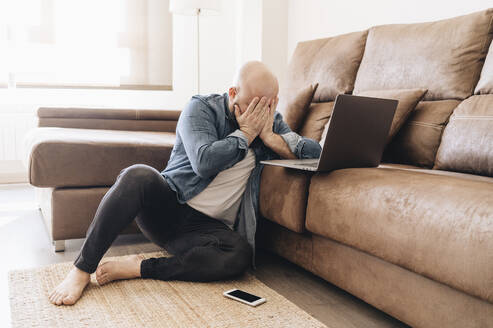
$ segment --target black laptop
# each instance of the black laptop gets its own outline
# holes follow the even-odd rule
[[[377,167],[380,163],[382,154],[387,142],[390,128],[398,102],[397,100],[339,94],[336,98],[332,114],[320,158],[316,159],[278,160],[261,161],[262,164],[281,166],[296,169],[312,171],[329,171],[342,168],[363,167]]]

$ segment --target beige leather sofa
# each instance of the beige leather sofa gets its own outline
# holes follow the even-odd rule
[[[493,48],[490,44],[493,34],[493,9],[432,23],[377,26],[365,31],[299,43],[291,60],[281,98],[313,82],[319,85],[300,133],[319,141],[331,114],[336,94],[376,90],[427,88],[428,92],[386,149],[383,157],[384,163],[377,168],[353,168],[313,174],[276,167],[264,167],[260,195],[260,211],[263,217],[258,226],[258,244],[297,264],[414,327],[493,327]],[[38,188],[44,216],[55,241],[83,237],[99,202],[122,168],[135,163],[146,163],[160,170],[165,167],[173,142],[173,128],[179,113],[170,111],[134,111],[42,108],[38,111],[39,127],[30,136],[31,149],[29,159],[30,182]]]

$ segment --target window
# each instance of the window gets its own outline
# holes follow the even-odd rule
[[[0,86],[35,87],[74,87],[171,90],[172,54],[171,15],[168,10],[169,4],[168,0],[0,0]]]

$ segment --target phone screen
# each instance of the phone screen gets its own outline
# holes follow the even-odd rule
[[[240,298],[250,303],[252,303],[260,299],[260,297],[248,293],[238,289],[235,290],[228,293],[228,294],[235,297]]]

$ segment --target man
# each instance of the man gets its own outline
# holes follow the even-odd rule
[[[79,299],[93,272],[100,286],[117,279],[148,278],[168,280],[210,281],[230,278],[242,274],[254,261],[254,241],[258,211],[258,199],[261,167],[260,160],[278,158],[315,158],[320,156],[320,145],[314,140],[302,137],[291,131],[279,113],[275,111],[278,101],[278,81],[262,62],[253,61],[245,64],[241,67],[229,92],[222,95],[194,96],[182,112],[177,125],[176,140],[167,167],[161,173],[149,166],[140,164],[130,166],[121,171],[115,183],[104,196],[89,227],[86,239],[72,269],[67,276],[49,295],[50,302],[59,305],[72,305]],[[175,256],[169,257],[144,259],[135,254],[124,261],[110,261],[98,266],[101,259],[119,233],[134,219],[146,237]]]

